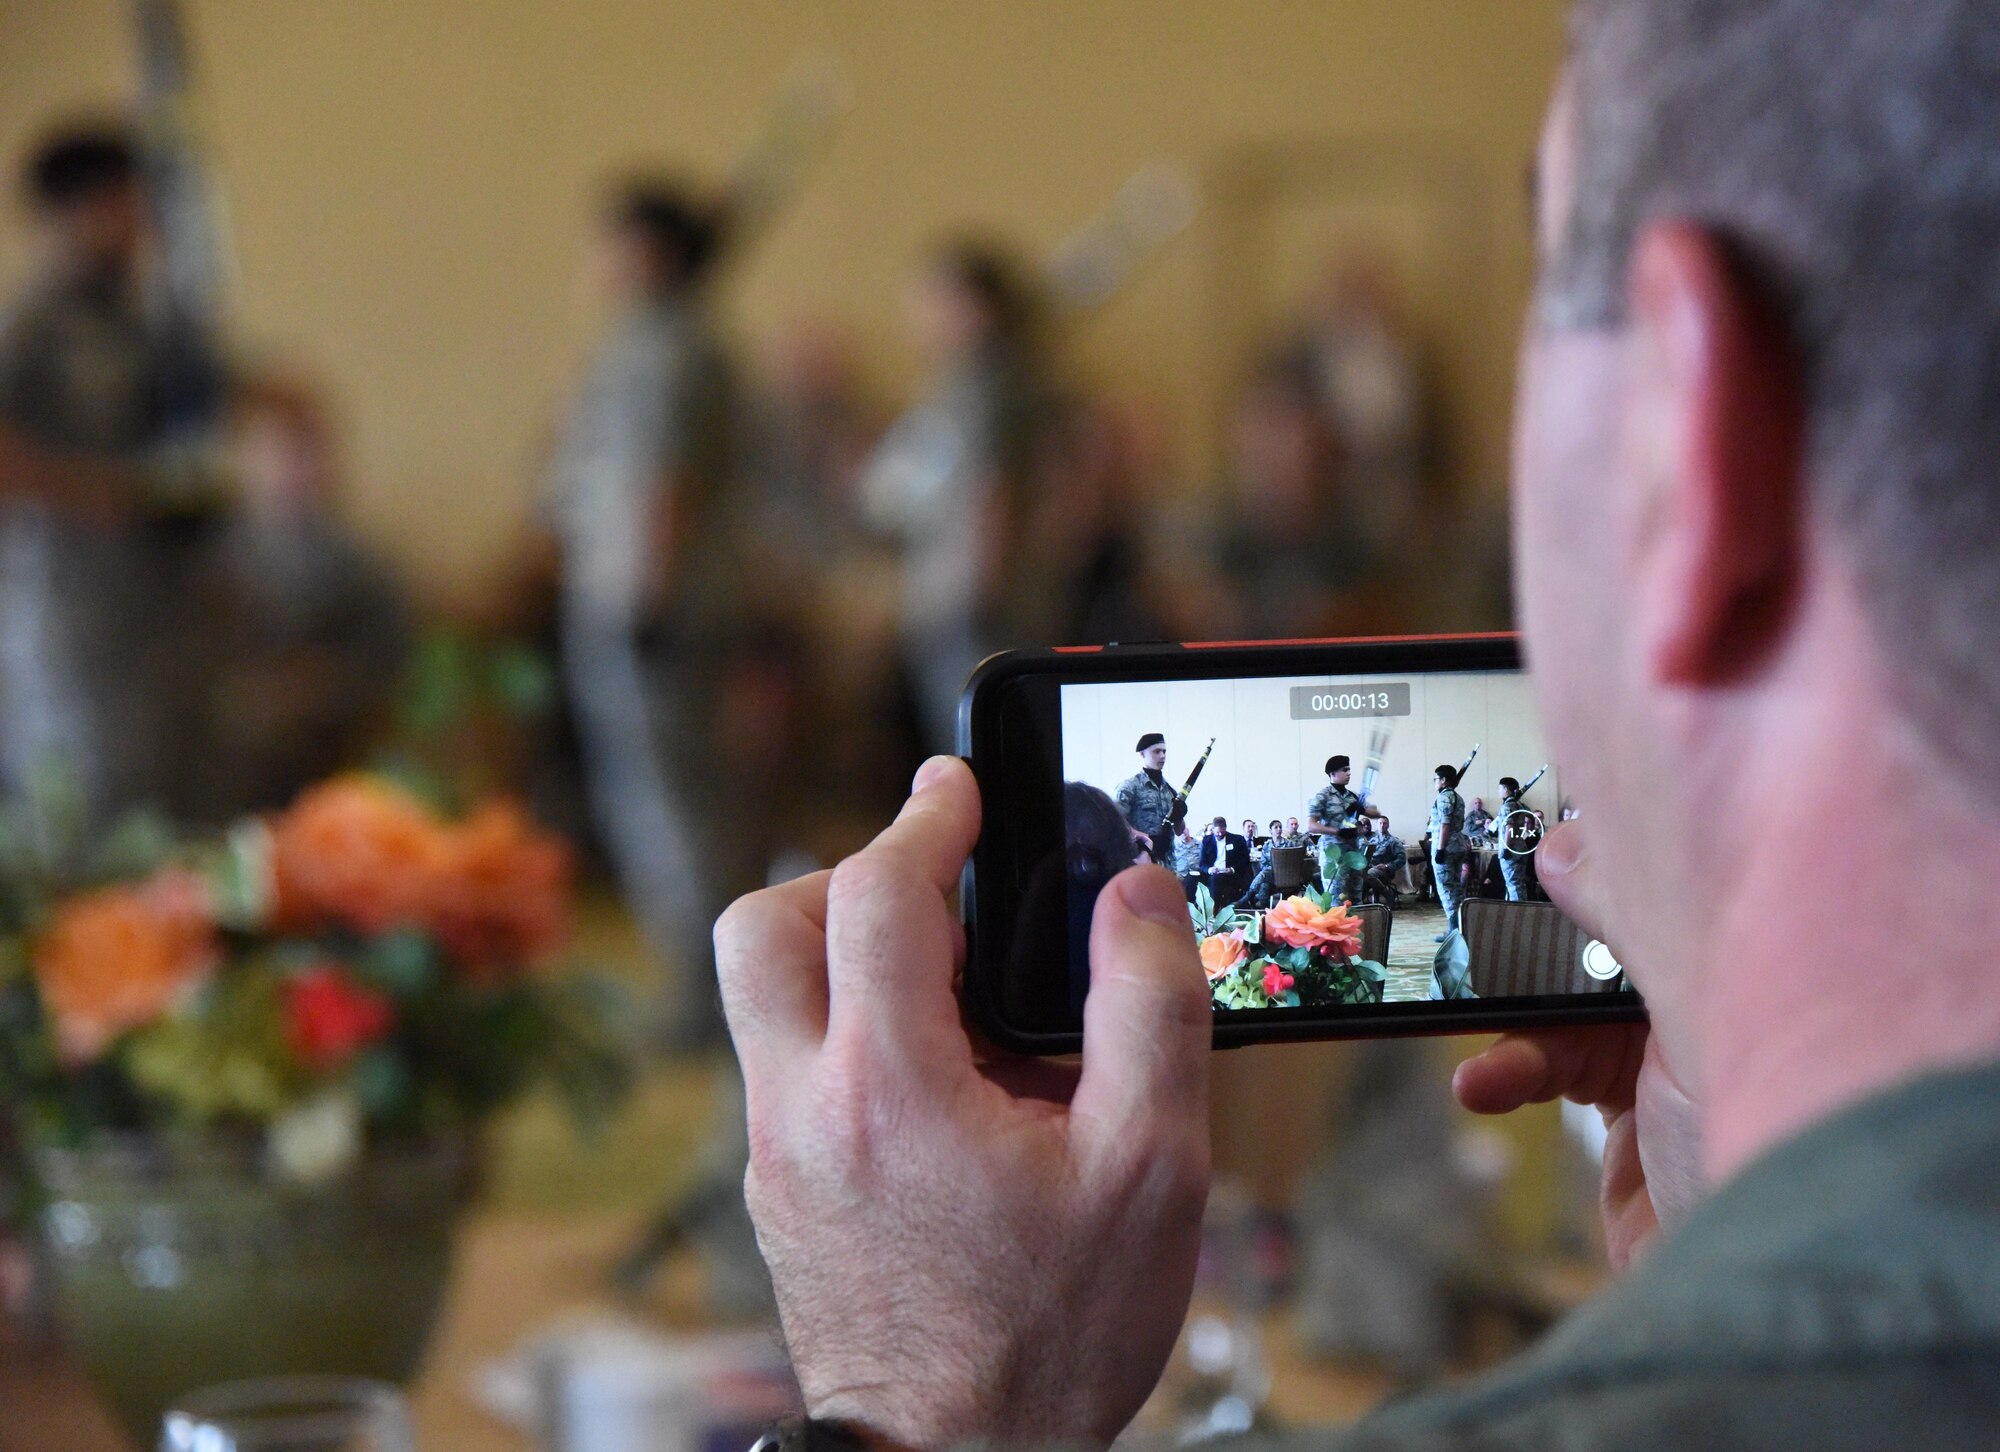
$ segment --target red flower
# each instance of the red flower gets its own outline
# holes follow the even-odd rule
[[[1263,973],[1263,985],[1266,996],[1273,999],[1294,986],[1295,982],[1294,975],[1287,973],[1275,962],[1266,962]]]
[[[357,983],[338,965],[326,964],[311,968],[286,983],[284,1005],[286,1034],[293,1050],[303,1064],[317,1072],[340,1068],[361,1050],[385,1037],[393,1025],[393,1006],[385,994]]]

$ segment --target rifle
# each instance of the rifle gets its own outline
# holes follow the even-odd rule
[[[1549,765],[1545,763],[1528,782],[1522,785],[1518,794],[1516,800],[1524,802],[1528,792],[1548,773]]]
[[[1481,750],[1480,745],[1476,743],[1473,749],[1459,769],[1459,783],[1463,784],[1466,776]]]
[[[1391,726],[1385,722],[1371,728],[1369,744],[1361,779],[1359,797],[1364,804],[1370,801],[1391,734]]]
[[[179,0],[132,0],[131,11],[136,33],[140,80],[138,114],[149,200],[159,221],[162,269],[173,305],[211,331],[219,333],[222,295],[232,269],[226,243],[227,231],[220,197],[198,134],[192,96],[193,85],[184,14]]]
[[[1177,831],[1185,821],[1188,797],[1194,788],[1212,752],[1218,738],[1211,738],[1210,742],[1195,765],[1181,790],[1176,795],[1174,805],[1169,815],[1169,822]]]
[[[837,56],[813,56],[798,59],[787,72],[758,129],[731,172],[725,192],[726,243],[732,254],[747,252],[777,220],[828,153],[852,102],[847,69]]]
[[[1139,169],[1122,186],[1104,210],[1058,248],[1045,269],[1057,311],[1070,318],[1098,309],[1120,292],[1152,260],[1188,227],[1200,205],[1194,181],[1177,165],[1157,161]]]

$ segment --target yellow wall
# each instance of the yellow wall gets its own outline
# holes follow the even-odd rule
[[[793,56],[832,51],[846,58],[856,106],[830,162],[732,290],[731,314],[746,337],[799,313],[854,325],[892,396],[910,384],[899,302],[910,256],[932,234],[970,219],[1046,247],[1091,213],[1136,164],[1163,153],[1203,167],[1236,143],[1279,138],[1434,137],[1493,198],[1488,236],[1463,239],[1489,261],[1478,295],[1430,311],[1469,437],[1469,478],[1499,488],[1514,323],[1529,265],[1518,185],[1560,49],[1560,0],[571,0],[189,0],[207,115],[237,232],[244,336],[325,376],[352,431],[353,514],[369,533],[446,587],[473,581],[521,516],[539,431],[589,325],[574,279],[594,181],[632,159],[670,158],[712,177],[730,161]],[[1199,443],[1193,402],[1214,397],[1222,362],[1203,356],[1204,232],[1189,240],[1075,339],[1083,366],[1182,420],[1184,453]],[[120,0],[0,0],[0,151],[11,157],[51,110],[116,99],[128,85],[129,47]],[[0,276],[18,277],[24,252],[10,199]]]

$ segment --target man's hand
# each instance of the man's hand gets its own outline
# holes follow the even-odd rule
[[[1180,884],[1159,867],[1136,867],[1115,878],[1097,902],[1081,1066],[1001,1057],[970,1036],[952,988],[965,942],[948,900],[979,829],[979,792],[964,763],[942,757],[926,764],[900,817],[871,846],[832,870],[745,898],[724,915],[715,932],[725,1007],[746,1078],[751,1154],[746,1190],[808,1410],[885,1445],[934,1449],[981,1437],[1017,1442],[1110,1441],[1150,1394],[1173,1346],[1190,1298],[1210,1165],[1206,1105],[1211,1009]]]
[[[1670,1229],[1701,1197],[1698,1110],[1666,1061],[1657,1039],[1644,1023],[1505,1035],[1492,1047],[1459,1066],[1453,1088],[1462,1105],[1475,1113],[1497,1114],[1559,1098],[1598,1108],[1608,1126],[1601,1201],[1610,1262],[1620,1269],[1645,1250],[1663,1227]],[[1541,882],[1564,912],[1595,937],[1604,938],[1602,909],[1588,874],[1580,821],[1552,828],[1538,852]]]

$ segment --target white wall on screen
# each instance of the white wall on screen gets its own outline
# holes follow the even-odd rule
[[[1163,732],[1170,748],[1166,776],[1179,787],[1212,735],[1216,748],[1190,800],[1190,821],[1198,827],[1217,814],[1227,817],[1233,831],[1247,817],[1264,827],[1272,818],[1305,817],[1307,803],[1325,782],[1324,761],[1336,753],[1354,758],[1357,789],[1373,727],[1386,724],[1391,731],[1372,799],[1408,841],[1423,836],[1433,793],[1432,774],[1438,763],[1459,764],[1476,743],[1481,754],[1460,790],[1468,805],[1478,795],[1496,810],[1502,774],[1526,781],[1549,757],[1526,678],[1512,673],[1455,673],[1404,677],[1318,677],[1065,685],[1062,692],[1064,776],[1115,793],[1117,784],[1139,769],[1134,744],[1145,732]],[[1348,687],[1407,679],[1411,687],[1409,717],[1292,721],[1289,690],[1295,685]],[[1528,802],[1553,820],[1560,797],[1560,771],[1553,765]]]

